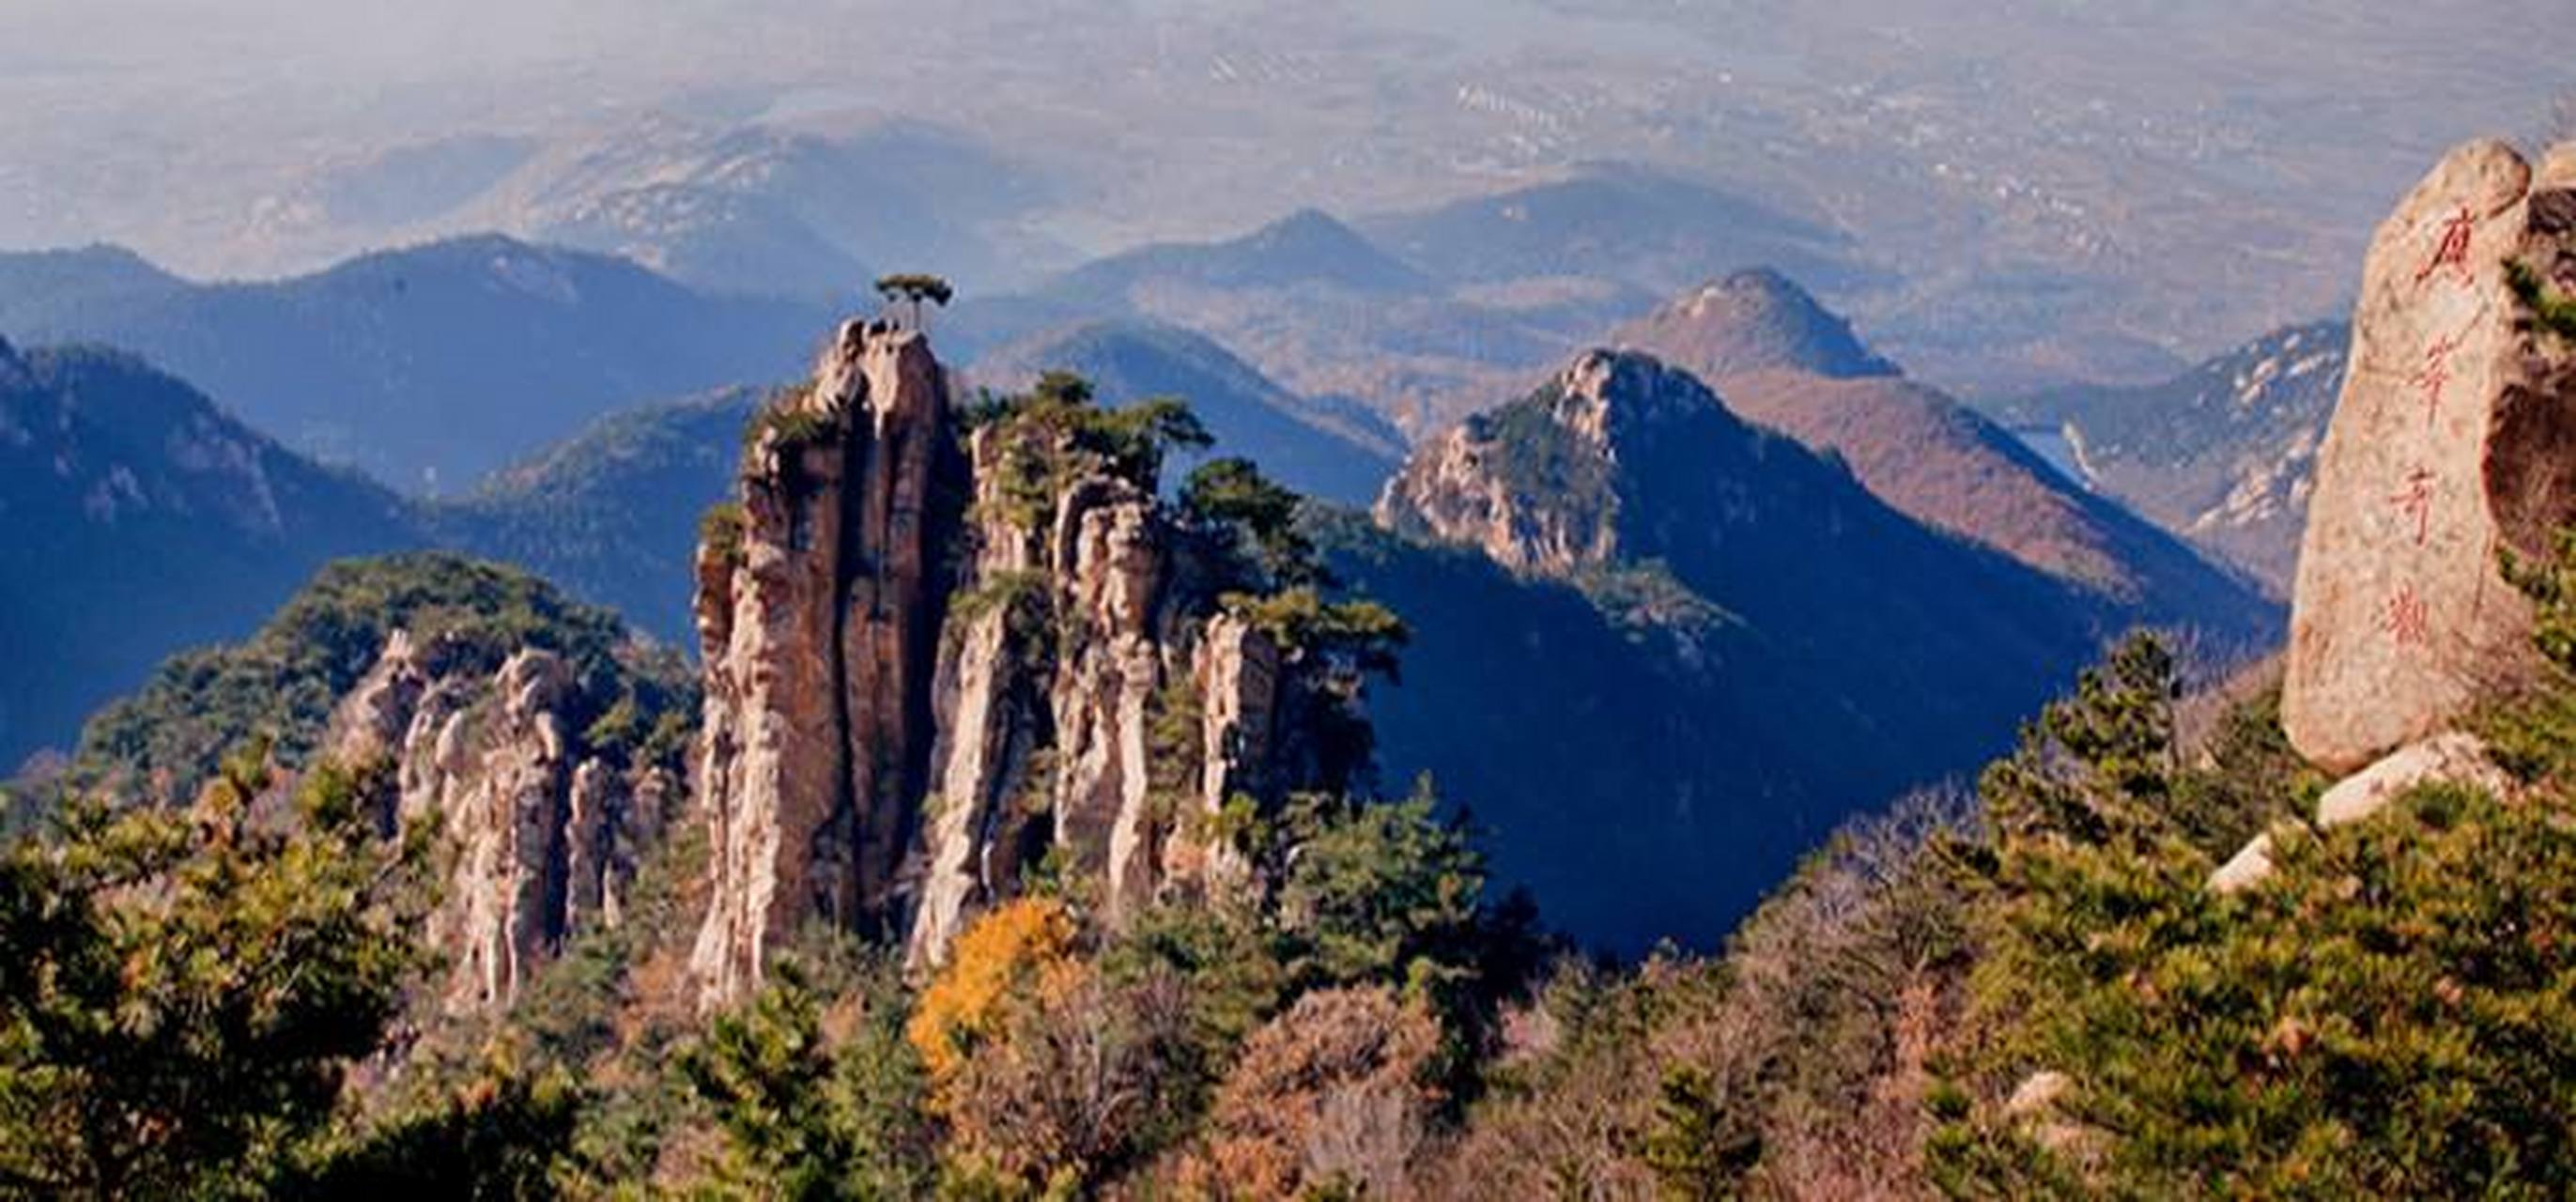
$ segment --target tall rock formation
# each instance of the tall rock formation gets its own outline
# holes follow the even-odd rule
[[[1227,614],[1222,597],[1249,584],[1234,535],[1183,519],[1153,493],[1161,455],[1153,433],[1061,391],[966,417],[953,405],[948,378],[919,333],[852,321],[825,351],[812,386],[783,398],[756,420],[745,452],[739,510],[719,510],[699,554],[698,618],[707,671],[698,788],[712,837],[712,898],[692,961],[706,999],[735,997],[755,983],[772,948],[800,923],[818,919],[905,945],[915,963],[933,963],[974,910],[1013,893],[1041,858],[1097,886],[1112,920],[1149,901],[1226,880],[1228,859],[1211,835],[1234,799],[1273,800],[1295,787],[1336,783],[1350,767],[1296,728],[1303,716],[1350,702],[1328,657],[1299,654]]]
[[[443,642],[423,647],[397,628],[375,663],[340,702],[323,745],[332,760],[354,767],[382,766],[379,822],[388,833],[435,821],[445,847],[439,909],[431,916],[429,939],[445,956],[449,974],[441,994],[449,1011],[505,1006],[570,937],[592,926],[617,924],[641,849],[656,840],[678,797],[677,783],[667,771],[588,741],[586,722],[609,706],[557,652],[523,648],[494,671],[480,671],[463,648]]]
[[[2525,677],[2533,665],[2530,606],[2499,571],[2500,556],[2547,557],[2553,532],[2576,518],[2576,345],[2534,321],[2533,296],[2576,294],[2576,146],[2561,146],[2537,172],[2503,143],[2480,140],[2453,151],[2410,193],[2374,237],[2355,319],[2349,370],[2322,452],[2298,574],[2283,712],[2286,731],[2301,753],[2331,770],[2348,771],[2445,726],[2478,700]]]
[[[942,562],[963,481],[943,371],[921,337],[853,323],[845,325],[819,361],[812,384],[764,410],[746,441],[739,512],[700,546],[697,614],[707,677],[698,786],[711,829],[712,902],[692,961],[713,989],[732,994],[754,978],[772,940],[809,915],[879,931],[898,920],[897,882],[931,748],[929,671],[946,592]]]

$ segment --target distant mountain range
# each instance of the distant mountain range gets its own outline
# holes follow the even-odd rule
[[[1850,236],[1695,180],[1629,163],[1585,164],[1564,179],[1468,198],[1418,212],[1372,216],[1357,223],[1361,231],[1389,252],[1435,277],[1455,283],[1487,283],[1549,277],[1578,277],[1611,280],[1659,294],[1673,293],[1711,277],[1756,265],[1769,265],[1832,292],[1855,288],[1880,278],[1854,263]]]
[[[2280,613],[2248,578],[2213,563],[2180,539],[2054,469],[2011,432],[1935,389],[1907,379],[1854,335],[1849,324],[1778,273],[1754,270],[1707,285],[1613,332],[1611,342],[1648,351],[1714,385],[1734,412],[1842,460],[1874,495],[1919,521],[1996,549],[2040,571],[2100,595],[2136,623],[2189,626],[2229,648],[2265,647],[2279,634]]]
[[[1185,397],[1222,446],[1256,454],[1269,474],[1309,495],[1345,504],[1364,505],[1372,500],[1405,452],[1403,435],[1374,412],[1354,402],[1304,398],[1291,393],[1207,337],[1178,327],[1136,320],[1089,322],[1033,336],[996,349],[975,361],[967,373],[973,386],[1004,392],[1024,389],[1044,370],[1070,370],[1089,380],[1103,399],[1112,405],[1154,396]]]
[[[968,299],[951,325],[973,351],[1080,321],[1116,316],[1186,327],[1216,339],[1289,389],[1305,395],[1352,397],[1412,436],[1424,435],[1519,387],[1601,330],[1689,283],[1741,268],[1774,263],[1835,289],[1868,287],[1876,278],[1850,260],[1845,238],[1696,181],[1631,165],[1594,163],[1559,180],[1421,210],[1349,220],[1306,209],[1235,238],[1147,245],[1087,263],[1022,296]]]
[[[1417,450],[1379,506],[1383,530],[1345,510],[1317,515],[1318,531],[1351,586],[1396,606],[1417,629],[1403,682],[1380,692],[1382,759],[1389,773],[1433,772],[1487,824],[1505,877],[1537,888],[1561,923],[1590,941],[1632,949],[1661,934],[1720,931],[1815,838],[1857,809],[1979,763],[2110,634],[2138,619],[2196,620],[2233,637],[2275,618],[2247,593],[2195,609],[2098,498],[2056,517],[2060,491],[1971,488],[1965,518],[1921,506],[1858,445],[1810,429],[1791,439],[1748,422],[1693,377],[1638,355],[1593,354],[1531,397],[1490,411]],[[694,638],[687,600],[698,513],[728,490],[754,390],[734,389],[613,414],[454,498],[406,501],[359,478],[323,471],[259,437],[198,393],[129,359],[75,352],[24,356],[25,395],[120,430],[140,419],[58,398],[90,378],[60,365],[87,362],[171,414],[129,436],[63,439],[61,416],[12,418],[42,501],[12,499],[0,519],[49,514],[27,544],[54,558],[117,564],[143,529],[105,498],[207,461],[258,465],[275,514],[246,524],[212,500],[169,506],[183,552],[142,551],[158,575],[137,584],[53,580],[29,566],[3,620],[27,646],[119,647],[118,656],[13,680],[5,755],[69,743],[73,718],[174,648],[245,632],[323,558],[415,546],[460,548],[527,566],[683,647]],[[1202,335],[1130,318],[1033,335],[986,355],[966,376],[1004,389],[1048,365],[1088,373],[1111,401],[1171,391],[1196,401],[1226,452],[1248,453],[1318,494],[1351,502],[1374,495],[1403,452],[1393,429],[1363,406],[1297,396]],[[1642,323],[1685,346],[1728,347],[1735,380],[1790,379],[1802,387],[1891,389],[1833,403],[1831,413],[1931,414],[1966,431],[1960,438],[1899,437],[1926,462],[2034,471],[1964,411],[1901,380],[1829,313],[1776,275],[1722,282],[1728,301]],[[2134,573],[2135,596],[2036,555],[2009,532],[2062,519],[2093,535],[2113,570]],[[162,428],[212,428],[235,450],[211,456]],[[41,470],[69,446],[94,448],[59,488]],[[233,600],[174,619],[169,602],[222,594]],[[1751,391],[1786,407],[1796,388]]]
[[[1721,930],[1818,839],[1858,809],[1973,767],[2125,621],[2114,607],[2068,583],[1918,523],[1870,494],[1840,463],[1741,419],[1698,379],[1639,353],[1588,352],[1531,396],[1488,411],[1423,446],[1379,503],[1377,519],[1397,535],[1475,549],[1491,567],[1474,570],[1392,544],[1356,558],[1348,573],[1419,625],[1404,685],[1384,691],[1379,707],[1390,766],[1427,769],[1476,807],[1505,874],[1533,885],[1552,920],[1634,951],[1657,932]]]
[[[152,666],[176,649],[235,637],[258,623],[319,565],[334,558],[411,545],[418,536],[403,502],[364,478],[317,467],[221,412],[188,385],[123,354],[87,349],[17,351],[0,341],[0,645],[10,649],[0,679],[0,777],[38,746],[64,746],[85,713],[139,683]]]
[[[2000,421],[2056,431],[2063,437],[2087,483],[2253,572],[2284,598],[2291,587],[2318,453],[2344,379],[2351,330],[2342,322],[2326,321],[2276,330],[2160,383],[2134,387],[2100,386],[2064,388],[1998,404],[1990,409]]]
[[[622,405],[769,377],[779,364],[799,361],[832,312],[821,304],[700,293],[618,258],[486,236],[367,255],[314,275],[264,283],[202,284],[178,279],[116,249],[0,255],[0,329],[25,343],[97,342],[134,352],[206,389],[255,426],[324,461],[350,464],[410,492],[451,492]]]
[[[464,495],[421,510],[430,541],[523,566],[594,604],[607,606],[662,641],[686,648],[693,640],[689,582],[701,514],[725,495],[739,463],[742,431],[765,394],[756,389],[732,387],[692,399],[634,407],[597,420],[573,437],[492,476]]]
[[[548,146],[528,157],[453,215],[454,220],[633,258],[695,287],[724,293],[849,302],[880,271],[942,270],[975,290],[1029,283],[1027,235],[1001,228],[1050,193],[1038,174],[966,136],[919,121],[889,120],[833,135],[775,126],[715,126],[664,116],[609,137]]]
[[[81,717],[178,647],[241,636],[323,562],[341,556],[432,546],[461,549],[524,566],[679,647],[693,644],[688,575],[701,513],[729,493],[740,453],[740,434],[764,390],[732,386],[689,399],[618,409],[446,498],[405,498],[352,471],[327,468],[255,431],[251,424],[181,380],[120,352],[76,349],[8,353],[0,382],[0,558],[10,588],[0,596],[0,634],[33,651],[0,676],[0,776],[35,748],[66,745]],[[1402,441],[1363,407],[1294,397],[1204,338],[1177,329],[1104,322],[1029,340],[976,374],[1007,388],[1044,365],[1084,371],[1112,401],[1175,393],[1191,399],[1230,452],[1258,455],[1284,478],[1346,503],[1365,503],[1395,466]],[[140,262],[99,251],[97,265]]]

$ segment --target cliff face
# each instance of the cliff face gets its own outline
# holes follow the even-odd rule
[[[1744,431],[1703,387],[1648,357],[1595,351],[1578,358],[1547,388],[1525,401],[1479,415],[1428,442],[1389,485],[1376,507],[1380,522],[1405,533],[1476,546],[1505,567],[1524,573],[1560,575],[1609,563],[1621,555],[1621,520],[1626,507],[1624,453],[1659,438],[1723,437]]]
[[[1085,425],[1099,414],[1081,405],[992,418],[969,433],[951,400],[947,377],[919,334],[852,322],[841,329],[808,390],[782,399],[756,423],[745,454],[739,515],[719,515],[700,551],[698,613],[707,676],[698,786],[712,837],[712,899],[692,962],[707,998],[734,997],[756,982],[769,950],[799,923],[819,919],[904,944],[915,963],[935,962],[972,912],[1012,893],[1040,859],[1097,886],[1110,917],[1227,875],[1203,838],[1236,795],[1260,801],[1322,778],[1321,760],[1278,732],[1281,713],[1338,695],[1301,685],[1269,638],[1219,614],[1225,555],[1153,495],[1154,466],[1102,451]]]
[[[349,766],[381,765],[392,770],[376,803],[388,833],[432,821],[440,824],[442,892],[428,935],[450,965],[443,1002],[453,1012],[505,1005],[572,935],[595,924],[617,924],[640,849],[656,839],[679,795],[676,781],[658,767],[627,767],[621,754],[587,744],[582,715],[603,709],[559,654],[529,647],[509,657],[496,672],[477,672],[442,644],[422,647],[398,629],[368,673],[341,701],[326,740],[331,757]]]

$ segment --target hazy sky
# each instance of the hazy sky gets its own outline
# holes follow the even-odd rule
[[[0,249],[115,240],[194,274],[298,271],[383,241],[536,222],[547,189],[605,187],[589,156],[623,160],[650,178],[660,146],[670,117],[719,128],[786,105],[804,122],[906,116],[960,132],[1053,181],[1061,204],[1036,218],[1045,237],[1090,252],[1153,238],[1216,236],[1309,204],[1363,214],[1497,189],[1595,158],[1628,158],[1686,170],[1854,235],[1910,276],[2006,276],[2061,268],[2172,275],[2176,246],[2203,239],[2206,261],[2302,282],[2265,313],[2308,317],[2346,284],[2344,263],[2388,201],[2445,147],[2474,133],[2529,134],[2555,92],[2576,85],[2563,38],[2572,0],[1301,0],[214,0],[0,0]],[[525,190],[460,208],[439,224],[370,225],[343,220],[312,200],[390,153],[465,135],[542,145]],[[2176,293],[2173,318],[2141,333],[2161,338],[2192,319],[2191,296]]]

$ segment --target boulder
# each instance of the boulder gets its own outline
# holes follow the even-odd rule
[[[2576,344],[2535,326],[2515,277],[2564,292],[2576,289],[2576,153],[2564,147],[2537,172],[2507,145],[2481,140],[2452,151],[2378,230],[2367,260],[2346,380],[2323,448],[2297,580],[2282,716],[2287,733],[2301,754],[2332,771],[2349,772],[2447,727],[2473,704],[2527,678],[2536,665],[2530,605],[2499,572],[2500,556],[2545,557],[2554,531],[2576,517]]]
[[[2320,797],[2314,821],[2318,828],[2330,828],[2371,818],[2409,790],[2428,784],[2444,783],[2474,786],[2501,795],[2513,789],[2513,782],[2494,762],[2485,743],[2473,736],[2452,731],[2405,747],[2335,784]],[[2276,836],[2296,829],[2296,824],[2282,823],[2250,840],[2237,854],[2211,874],[2205,885],[2215,893],[2232,894],[2252,887],[2271,876],[2274,866],[2271,853]]]
[[[2512,782],[2493,762],[2482,740],[2455,731],[2406,747],[2332,786],[2319,800],[2316,819],[2319,826],[2329,828],[2370,818],[2407,791],[2426,784],[2445,783],[2475,786],[2500,795],[2512,789]]]
[[[2207,889],[2220,894],[2232,894],[2252,887],[2270,876],[2274,867],[2271,857],[2274,836],[2270,831],[2255,836],[2235,855],[2211,874],[2206,883]]]

